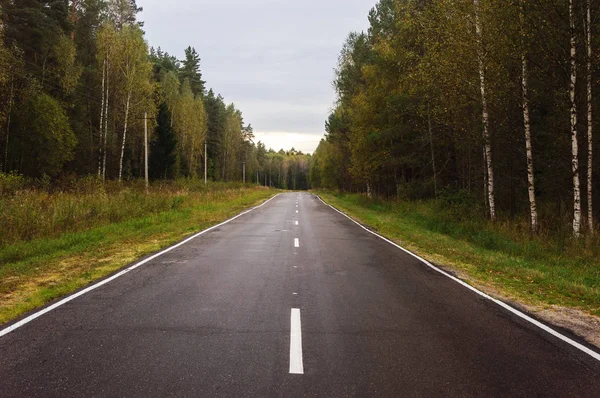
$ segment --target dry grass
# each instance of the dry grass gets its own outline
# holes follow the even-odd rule
[[[0,246],[0,323],[7,322],[23,313],[71,292],[130,263],[143,256],[170,245],[195,232],[222,221],[244,209],[260,202],[273,195],[273,191],[263,188],[238,184],[211,184],[208,188],[194,181],[180,181],[153,186],[147,194],[141,184],[132,184],[120,187],[111,185],[97,186],[91,193],[88,189],[58,191],[27,189],[6,194],[1,201],[10,214],[1,215],[3,237]],[[25,217],[29,221],[20,220],[17,215]],[[27,216],[29,210],[37,217]]]

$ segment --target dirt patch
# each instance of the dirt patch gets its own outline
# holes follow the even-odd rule
[[[600,317],[591,315],[576,309],[558,306],[552,306],[548,308],[540,309],[531,308],[530,311],[549,323],[568,329],[572,331],[583,338],[588,342],[600,348]]]

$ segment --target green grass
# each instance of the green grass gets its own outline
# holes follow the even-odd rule
[[[432,262],[457,271],[460,276],[472,284],[493,293],[539,307],[557,305],[576,308],[594,315],[600,315],[600,241],[593,237],[580,240],[568,239],[560,232],[532,237],[527,232],[526,223],[506,220],[493,224],[484,220],[465,206],[448,204],[441,201],[412,202],[371,200],[360,195],[318,191],[324,200],[357,220]]]
[[[0,198],[5,210],[17,214],[24,214],[18,208],[24,200],[26,209],[35,209],[38,219],[29,218],[39,231],[19,220],[12,224],[2,224],[2,232],[8,231],[0,246],[0,323],[4,323],[26,312],[67,294],[134,261],[142,256],[168,246],[196,232],[218,223],[245,209],[261,202],[275,194],[272,190],[235,184],[212,184],[207,188],[192,181],[152,186],[148,193],[136,184],[121,187],[103,186],[100,192],[90,193],[83,190],[52,192],[31,189]],[[66,217],[64,209],[71,209]],[[4,213],[4,221],[10,218]],[[64,216],[53,217],[58,213]]]

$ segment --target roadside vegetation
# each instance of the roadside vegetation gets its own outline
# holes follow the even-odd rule
[[[273,195],[274,191],[264,187],[239,183],[209,183],[206,187],[203,181],[192,179],[154,182],[146,192],[144,181],[116,182],[103,182],[95,178],[84,178],[50,182],[44,179],[31,180],[15,175],[0,174],[0,223],[2,230],[0,237],[0,324],[8,321],[25,312],[71,292],[132,262],[144,255],[168,246],[191,234],[223,221],[242,210],[257,204]]]
[[[465,195],[451,195],[435,200],[413,201],[383,200],[356,194],[347,194],[331,191],[317,191],[319,195],[328,203],[350,215],[358,221],[436,264],[451,271],[455,270],[461,278],[497,296],[508,297],[539,308],[555,305],[577,308],[593,315],[600,316],[600,239],[594,235],[581,240],[573,238],[569,228],[549,230],[532,237],[526,218],[521,222],[505,219],[500,215],[495,224],[480,217],[482,207]]]
[[[486,291],[527,304],[541,305],[549,312],[577,312],[564,308],[548,307],[556,304],[600,316],[600,240],[598,232],[599,181],[594,173],[600,166],[598,140],[593,139],[600,97],[595,94],[598,84],[598,1],[528,1],[474,0],[417,2],[406,0],[379,0],[368,15],[369,27],[365,32],[350,32],[340,52],[333,82],[337,94],[335,104],[325,124],[326,133],[310,160],[310,188],[324,191],[325,200],[437,264],[447,266]]]

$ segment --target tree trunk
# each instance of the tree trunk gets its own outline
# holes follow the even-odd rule
[[[592,177],[593,173],[593,141],[592,137],[593,131],[592,106],[592,60],[591,9],[591,0],[587,0],[587,13],[586,17],[587,21],[586,27],[587,45],[587,106],[588,150],[587,177],[587,194],[588,216],[588,227],[591,234],[594,231],[593,212]]]
[[[532,147],[531,140],[530,117],[528,91],[528,67],[525,46],[525,17],[524,4],[525,0],[521,0],[520,5],[520,15],[521,41],[522,47],[521,51],[522,71],[522,104],[525,138],[527,167],[528,192],[530,207],[530,214],[531,230],[532,234],[536,234],[538,229],[538,220],[536,200]]]
[[[71,41],[74,41],[75,35],[75,30],[74,32],[76,20],[76,10],[77,0],[72,0],[71,9],[71,22],[73,26],[73,29],[71,33]]]
[[[580,237],[581,217],[581,205],[580,184],[579,173],[578,150],[577,123],[577,110],[575,93],[576,85],[576,50],[574,0],[569,0],[569,7],[570,37],[570,71],[571,69],[569,90],[571,106],[570,119],[572,147],[572,161],[574,214],[573,217],[573,233],[575,237]]]
[[[100,136],[99,138],[98,161],[98,177],[101,177],[102,173],[102,155],[103,151],[102,147],[103,141],[103,120],[105,109],[104,110],[105,104],[105,90],[106,68],[106,58],[103,63],[102,89],[102,94],[101,111],[99,127]]]
[[[125,116],[122,143],[120,159],[119,166],[119,181],[123,180],[122,179],[123,162],[126,139],[127,130],[128,122],[128,117],[130,104],[131,94],[131,89],[129,89],[127,97]]]
[[[487,103],[486,91],[485,74],[483,40],[482,29],[479,17],[479,0],[473,0],[475,12],[475,22],[477,46],[477,52],[482,108],[483,137],[486,163],[487,177],[487,193],[489,205],[490,218],[493,222],[496,218],[495,209],[494,184],[494,175],[492,157],[492,149],[489,131],[489,117]]]
[[[486,155],[485,146],[482,147],[483,159],[483,182],[484,202],[486,215],[490,216],[489,215],[489,201],[488,190],[489,186],[488,184],[487,163],[487,159]]]
[[[110,64],[107,58],[106,71],[106,101],[104,121],[105,124],[104,129],[103,157],[102,168],[102,178],[104,182],[106,175],[107,146],[108,126],[108,120],[109,98],[109,77],[110,77],[109,73],[110,69],[109,70]]]

